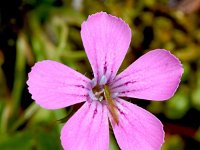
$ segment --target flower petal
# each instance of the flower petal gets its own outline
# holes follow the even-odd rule
[[[100,12],[90,16],[87,21],[83,22],[81,32],[83,43],[84,46],[88,57],[94,73],[94,75],[98,82],[99,82],[103,75],[107,77],[108,82],[115,77],[116,74],[124,58],[129,46],[131,39],[131,31],[128,25],[122,20],[116,17],[110,15],[104,12]]]
[[[109,128],[107,116],[107,110],[106,106],[98,102],[94,102],[90,103],[86,102],[71,119],[65,124],[61,132],[61,138],[62,146],[63,146],[65,150],[95,150],[104,150],[108,149],[109,141]]]
[[[144,55],[137,60],[125,70],[116,77],[111,86],[111,91],[115,93],[119,93],[119,96],[131,97],[152,100],[164,100],[168,99],[173,96],[180,82],[180,79],[182,75],[183,71],[182,65],[178,59],[168,51],[166,50],[158,49],[149,52]]]
[[[36,102],[36,103],[45,108],[50,109],[56,109],[66,107],[73,104],[81,102],[86,101],[86,100],[88,93],[88,84],[90,80],[84,76],[68,67],[60,63],[53,61],[49,60],[45,60],[37,63],[33,66],[28,78],[29,78],[27,82],[29,91],[32,95],[32,97]]]
[[[126,150],[134,149],[137,150],[160,150],[162,145],[164,141],[164,135],[163,126],[161,122],[154,115],[147,111],[142,108],[138,107],[138,106],[131,103],[125,101],[121,99],[117,99],[117,105],[119,113],[119,122],[118,124],[114,124],[111,122],[116,139],[121,149]]]

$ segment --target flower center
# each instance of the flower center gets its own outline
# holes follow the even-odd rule
[[[118,124],[119,122],[118,114],[116,105],[114,99],[115,98],[118,96],[118,93],[111,93],[109,87],[108,83],[107,85],[107,80],[105,76],[103,76],[100,81],[98,85],[95,79],[93,79],[91,85],[92,83],[92,90],[89,91],[89,95],[90,99],[94,101],[105,102],[105,104],[106,104],[109,111],[112,117],[113,122]]]
[[[101,102],[103,100],[105,100],[104,92],[105,92],[103,87],[98,85],[96,86],[92,89],[92,91],[95,97],[96,98],[92,100],[97,100]]]
[[[107,100],[109,97],[109,99],[113,99],[117,97],[118,95],[118,93],[111,93],[109,87],[108,83],[107,85],[107,80],[105,76],[103,76],[100,81],[98,85],[97,82],[94,78],[91,83],[92,87],[92,88],[89,92],[89,97],[93,100],[95,100],[101,102],[104,100]]]

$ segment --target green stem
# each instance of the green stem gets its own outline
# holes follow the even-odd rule
[[[26,44],[25,37],[23,33],[20,33],[17,42],[17,49],[16,60],[15,71],[15,75],[13,89],[11,94],[12,100],[12,116],[11,116],[13,120],[15,119],[18,112],[18,111],[20,104],[20,100],[22,91],[24,87],[25,79],[25,68],[26,60],[25,56]]]
[[[11,132],[15,131],[18,127],[21,127],[19,126],[26,122],[29,118],[31,118],[36,111],[40,108],[37,104],[33,103],[32,103],[25,111],[23,115],[15,122],[11,129]]]
[[[60,18],[56,25],[60,28],[59,39],[58,47],[57,48],[57,52],[58,50],[56,57],[57,55],[57,59],[60,59],[60,57],[65,50],[67,40],[68,34],[68,28],[65,24],[64,21],[61,21]]]
[[[2,103],[1,106],[2,108],[0,108],[1,109],[2,109],[1,114],[0,121],[1,121],[0,126],[0,133],[2,134],[6,134],[7,132],[8,125],[10,114],[10,107],[9,103]]]
[[[2,56],[0,51],[0,88],[1,86],[0,95],[1,98],[0,103],[0,132],[1,134],[5,134],[7,131],[7,127],[9,119],[10,113],[10,109],[11,111],[10,106],[11,106],[10,103],[10,97],[6,83],[6,81],[4,73],[2,69],[2,65],[4,61],[3,54]]]

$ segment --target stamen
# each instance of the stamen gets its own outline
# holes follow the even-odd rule
[[[103,100],[103,96],[100,96],[98,100],[101,102]]]
[[[90,90],[89,93],[89,97],[93,100],[98,100],[94,94],[92,90]]]
[[[93,89],[97,84],[97,81],[94,77],[91,81],[91,85]]]
[[[107,78],[104,74],[101,78],[99,85],[105,85],[107,82]]]
[[[98,101],[101,102],[105,100],[105,103],[103,104],[106,104],[111,116],[112,116],[112,122],[118,124],[119,122],[118,110],[116,104],[114,100],[119,94],[119,93],[115,92],[117,93],[112,93],[109,88],[109,85],[107,85],[107,79],[105,75],[104,74],[101,78],[99,83],[97,85],[97,81],[96,79],[92,79],[91,84],[92,88],[89,92],[88,94],[90,99],[94,101]]]
[[[100,90],[102,91],[96,92],[95,91],[95,96],[98,96],[104,93],[104,89]]]

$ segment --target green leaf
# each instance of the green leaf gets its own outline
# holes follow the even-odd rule
[[[60,134],[56,125],[46,124],[48,125],[43,125],[41,128],[41,126],[34,129],[33,132],[33,137],[35,141],[37,149],[38,150],[57,150],[61,149],[60,138]]]
[[[30,132],[24,131],[26,132],[19,132],[13,135],[7,136],[1,135],[0,138],[0,149],[3,150],[30,150],[33,145],[33,143],[32,136]]]
[[[166,101],[166,107],[164,111],[165,114],[168,118],[173,119],[178,119],[182,117],[183,117],[190,107],[189,99],[188,94],[188,92],[186,88],[183,87],[179,89],[179,90],[170,100]]]
[[[110,133],[110,137],[109,150],[120,150],[120,149],[113,134],[114,133]]]
[[[162,147],[162,150],[183,150],[184,148],[184,142],[182,138],[180,136],[176,135],[172,135],[172,136],[167,137],[165,142]]]

